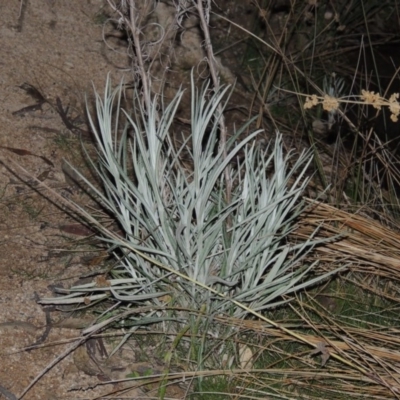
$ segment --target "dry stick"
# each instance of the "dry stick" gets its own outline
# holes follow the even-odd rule
[[[203,0],[198,0],[196,5],[200,19],[201,25],[205,40],[205,47],[207,54],[209,68],[215,90],[217,91],[220,87],[214,54],[210,37],[209,28],[208,24],[205,18],[205,12],[203,6]],[[227,157],[227,150],[226,146],[227,140],[227,130],[224,117],[222,104],[218,104],[217,109],[219,116],[219,124],[221,133],[220,146],[220,150],[222,147],[223,153],[224,161]],[[224,172],[225,173],[226,187],[226,201],[229,205],[231,201],[232,181],[230,175],[230,167],[231,166],[227,165]]]
[[[200,287],[210,292],[219,297],[229,301],[233,304],[259,319],[286,333],[291,337],[316,349],[321,349],[322,342],[317,344],[310,341],[305,337],[273,321],[242,303],[202,283],[197,281],[178,271],[160,262],[137,249],[124,239],[100,224],[95,218],[78,205],[68,201],[43,182],[33,176],[21,166],[11,159],[7,159],[7,163],[0,157],[0,162],[6,165],[12,164],[51,193],[63,204],[69,207],[70,210],[85,218],[90,223],[97,227],[99,231],[125,248],[133,252],[152,264]],[[388,388],[394,393],[400,393],[400,389],[391,385],[379,377],[374,376],[361,366],[347,360],[324,347],[324,351],[328,351],[330,357],[343,363],[353,369],[358,371],[371,380]],[[88,335],[72,347],[56,360],[25,389],[20,398],[49,370],[68,354],[94,334],[105,327],[105,323],[103,322],[86,329],[83,333]]]
[[[151,102],[150,100],[149,83],[149,79],[146,73],[144,66],[143,58],[139,39],[140,31],[136,25],[134,7],[134,0],[130,0],[130,20],[128,24],[132,32],[134,44],[142,82],[144,95],[144,99],[146,104],[146,110],[149,114],[150,110],[150,106]]]
[[[113,4],[111,0],[107,0],[112,9],[118,13],[129,28],[132,34],[133,42],[135,50],[139,71],[143,87],[143,94],[145,105],[146,112],[150,112],[151,100],[149,88],[149,78],[145,70],[143,58],[142,51],[140,44],[140,30],[137,26],[135,16],[135,11],[134,0],[130,0],[129,5],[129,19]]]
[[[22,399],[25,395],[41,378],[57,364],[82,344],[88,340],[92,335],[92,334],[90,334],[78,340],[70,347],[60,355],[53,361],[45,367],[45,369],[40,372],[30,383],[24,390],[17,398],[18,400]],[[100,329],[97,329],[93,334],[98,331]]]

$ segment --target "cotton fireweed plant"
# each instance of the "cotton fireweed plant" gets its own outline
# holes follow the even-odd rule
[[[283,154],[280,133],[267,149],[261,149],[256,142],[259,132],[255,132],[243,139],[239,139],[243,130],[238,130],[229,142],[228,154],[225,158],[218,142],[218,107],[227,93],[227,88],[212,93],[207,86],[198,91],[192,81],[191,122],[191,136],[179,150],[172,145],[172,123],[183,92],[179,91],[171,103],[160,111],[156,97],[146,112],[137,100],[135,117],[121,109],[121,85],[113,91],[108,78],[103,99],[96,93],[96,122],[89,116],[98,147],[98,159],[92,163],[103,185],[104,192],[96,189],[89,181],[85,181],[122,228],[124,237],[106,234],[103,238],[118,261],[104,285],[94,283],[73,287],[67,295],[53,299],[45,299],[41,302],[76,303],[105,299],[112,300],[117,304],[108,315],[124,314],[119,323],[126,328],[134,329],[159,322],[166,330],[188,325],[194,334],[199,328],[198,312],[201,311],[204,329],[212,336],[219,335],[216,324],[210,324],[215,314],[244,318],[250,314],[245,308],[260,312],[283,303],[283,295],[288,295],[327,278],[308,274],[314,265],[306,265],[305,256],[318,242],[311,237],[302,243],[289,244],[288,236],[294,227],[295,220],[303,210],[300,196],[308,181],[305,174],[312,157],[308,154],[297,155],[293,161]],[[232,184],[231,201],[227,204],[225,169],[229,165]],[[125,312],[139,306],[150,306],[141,308],[140,315]],[[232,299],[243,304],[244,308],[232,303]],[[181,160],[185,149],[185,166]],[[218,297],[210,288],[223,295]],[[167,265],[170,270],[165,270],[161,265]],[[123,119],[124,127],[119,126]]]

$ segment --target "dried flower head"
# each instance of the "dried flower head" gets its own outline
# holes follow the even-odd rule
[[[337,110],[339,107],[339,102],[337,98],[331,96],[325,95],[322,103],[323,105],[323,109],[329,112],[332,111]]]
[[[380,110],[384,99],[381,98],[380,94],[373,91],[362,90],[361,99],[364,103],[372,105],[376,109]]]
[[[390,117],[393,122],[398,122],[398,117],[400,113],[400,104],[397,100],[399,97],[399,93],[393,93],[390,97],[388,101],[389,103],[389,108],[391,112],[392,113]]]
[[[310,109],[315,106],[319,103],[318,98],[315,94],[311,96],[312,97],[308,96],[307,95],[306,100],[304,104],[304,109]]]

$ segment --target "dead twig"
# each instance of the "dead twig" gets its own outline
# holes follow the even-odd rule
[[[207,55],[207,59],[213,84],[216,91],[220,88],[220,84],[217,70],[217,66],[210,37],[210,33],[208,24],[210,8],[210,1],[205,11],[202,0],[197,0],[196,5],[195,3],[199,15],[201,26],[205,40],[205,48]],[[217,108],[219,115],[220,138],[220,142],[219,146],[223,153],[224,160],[227,156],[227,129],[224,117],[222,104],[219,104]],[[229,205],[231,201],[232,181],[230,171],[230,166],[228,165],[225,170],[226,190],[226,201]]]

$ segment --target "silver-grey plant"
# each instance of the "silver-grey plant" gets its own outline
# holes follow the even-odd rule
[[[237,131],[230,141],[227,158],[223,156],[223,149],[218,149],[218,106],[227,95],[227,88],[214,93],[206,86],[198,91],[192,81],[191,136],[179,150],[174,147],[172,138],[173,122],[183,92],[179,91],[169,105],[159,110],[159,103],[155,97],[149,109],[143,110],[137,92],[135,117],[121,108],[122,85],[113,90],[108,78],[104,98],[96,94],[96,122],[88,115],[98,148],[98,159],[93,164],[103,185],[104,193],[86,180],[87,184],[123,229],[123,237],[107,234],[103,237],[118,260],[117,266],[112,270],[106,287],[92,283],[72,288],[68,295],[54,299],[43,299],[41,303],[81,303],[90,300],[113,299],[119,306],[113,310],[115,318],[110,318],[109,322],[116,320],[120,311],[124,326],[133,328],[172,319],[187,324],[191,310],[202,310],[205,316],[220,314],[242,318],[249,315],[249,310],[259,312],[283,303],[285,296],[319,282],[328,276],[308,275],[314,265],[307,265],[306,256],[317,242],[311,237],[301,243],[291,244],[288,237],[294,228],[296,219],[303,210],[301,195],[308,181],[306,172],[311,160],[310,154],[284,155],[281,136],[278,132],[273,142],[266,148],[261,148],[257,139],[258,131],[240,139],[245,127]],[[228,205],[225,197],[226,177],[224,172],[229,164],[233,184],[231,200]],[[189,168],[181,160],[182,149],[190,156]],[[138,305],[144,307],[139,314],[126,312]],[[163,308],[167,303],[169,311]],[[170,312],[174,308],[180,312]]]

